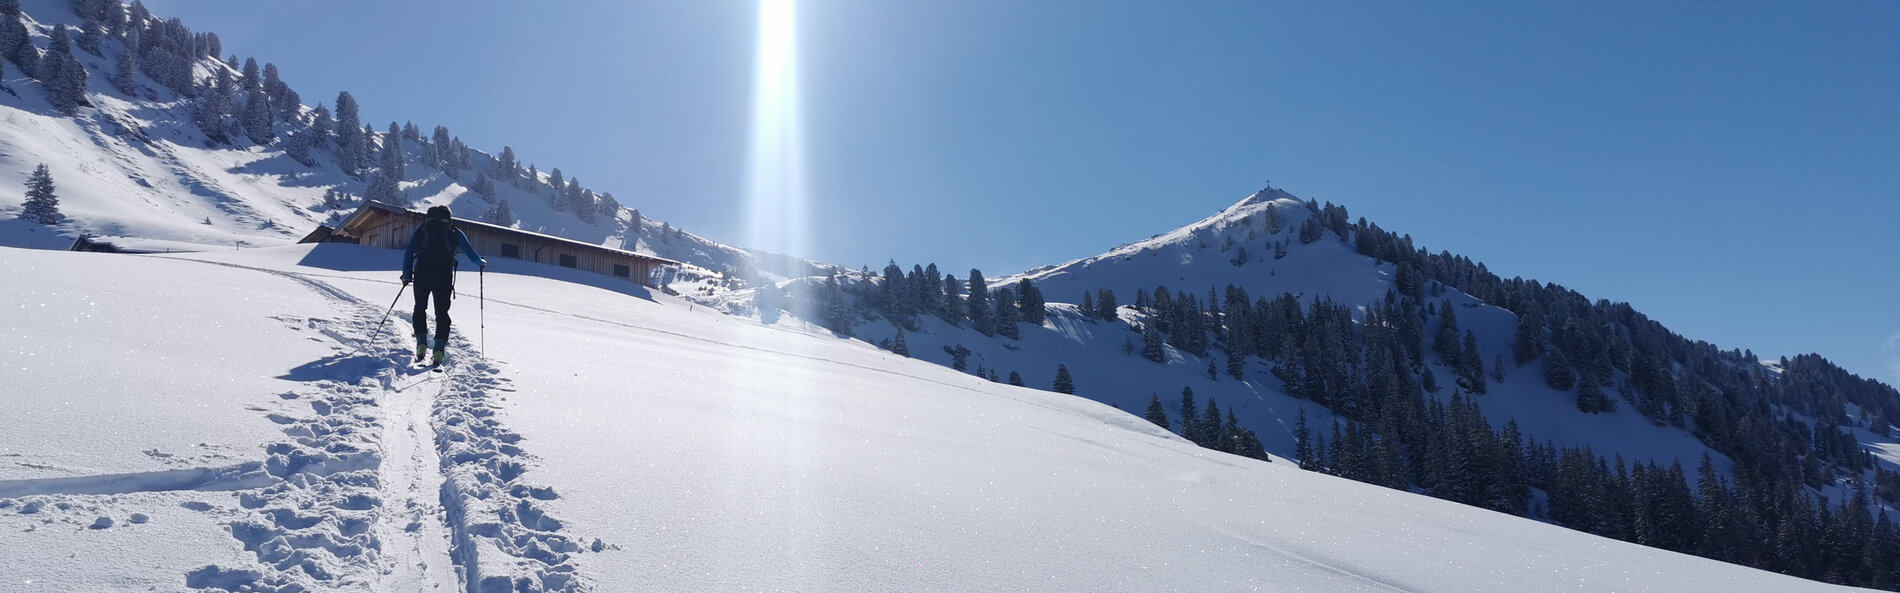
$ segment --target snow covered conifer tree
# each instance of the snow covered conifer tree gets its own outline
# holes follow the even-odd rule
[[[1142,357],[1153,362],[1160,363],[1165,359],[1165,353],[1161,336],[1156,321],[1152,318],[1144,324],[1143,335]]]
[[[845,300],[845,295],[835,275],[828,278],[823,290],[824,313],[827,327],[833,331],[846,336],[851,336],[852,316]]]
[[[436,158],[434,162],[441,171],[453,173],[453,164],[449,153],[452,143],[452,138],[447,128],[439,125],[434,128],[431,137],[431,142],[435,150]]]
[[[358,161],[360,167],[366,168],[372,165],[375,154],[377,135],[373,125],[369,124],[364,124],[362,131]]]
[[[994,301],[994,311],[993,322],[997,333],[1002,336],[1013,340],[1020,339],[1020,330],[1017,324],[1019,313],[1014,291],[1007,287],[996,290]]]
[[[1199,443],[1201,438],[1198,430],[1197,415],[1197,407],[1191,386],[1182,389],[1181,415],[1182,419],[1180,435],[1192,442]]]
[[[400,186],[392,174],[380,171],[372,175],[365,191],[365,198],[399,206],[407,205],[400,194]]]
[[[505,146],[497,158],[496,167],[496,176],[512,184],[517,172],[518,165],[515,153],[510,146]]]
[[[291,132],[286,134],[284,149],[287,155],[300,164],[307,166],[314,166],[315,162],[311,155],[311,132],[307,131]]]
[[[365,140],[362,135],[358,104],[346,90],[338,94],[336,113],[336,144],[339,168],[344,172],[353,176],[357,174],[360,167]]]
[[[901,326],[896,333],[892,347],[892,352],[901,356],[909,358],[909,349],[906,340],[905,334]]]
[[[26,183],[27,191],[20,217],[29,221],[47,225],[56,224],[61,218],[53,179],[47,166],[42,163],[35,170]]]
[[[604,193],[600,195],[597,208],[600,214],[611,219],[617,216],[621,208],[621,206],[611,193]],[[634,224],[638,224],[637,218]]]
[[[134,95],[137,87],[136,73],[137,69],[137,48],[139,41],[139,34],[137,29],[133,29],[128,35],[126,46],[117,59],[113,83],[118,90],[129,97]]]
[[[1022,321],[1035,325],[1040,325],[1046,320],[1046,306],[1039,289],[1034,286],[1026,277],[1018,282],[1017,289],[1019,300],[1020,317]]]
[[[269,99],[260,92],[251,92],[247,98],[243,113],[242,123],[245,134],[252,142],[260,146],[266,145],[275,140],[274,124]]]
[[[1165,409],[1158,399],[1158,395],[1151,393],[1151,401],[1146,410],[1145,418],[1165,430],[1172,430]]]
[[[93,55],[103,57],[100,44],[104,36],[103,28],[99,24],[89,22],[81,25],[79,35],[75,42],[79,48]]]
[[[968,315],[974,329],[986,336],[994,336],[993,312],[990,305],[987,287],[980,270],[971,269],[969,279],[969,296],[967,300]]]
[[[527,179],[525,185],[525,190],[532,195],[538,195],[540,192],[540,186],[539,173],[535,166],[531,164],[528,169]]]
[[[260,75],[260,70],[255,58],[246,58],[242,68],[240,83],[244,90],[251,91],[257,91],[263,89],[263,82]]]
[[[483,216],[483,220],[490,223],[502,226],[511,226],[515,220],[511,205],[508,200],[504,198],[492,208]]]
[[[328,149],[334,133],[335,122],[329,110],[325,105],[320,103],[314,110],[310,127],[311,143],[313,147]]]
[[[582,188],[578,182],[578,178],[573,178],[570,182],[568,194],[569,201],[574,211],[582,222],[592,224],[598,220],[598,210],[592,192]]]
[[[224,117],[230,110],[230,80],[226,71],[219,69],[219,76],[217,82],[203,90],[197,102],[197,109],[193,123],[213,142],[222,143],[229,141],[224,124]]]
[[[1052,386],[1052,390],[1057,393],[1070,394],[1075,394],[1075,387],[1071,375],[1065,365],[1059,364]]]
[[[47,53],[41,60],[39,78],[45,87],[49,101],[57,109],[69,115],[75,112],[78,106],[88,104],[84,97],[88,75],[83,66],[72,54],[72,44],[66,25],[59,25],[54,30],[51,44]]]
[[[943,297],[938,310],[938,315],[947,323],[953,326],[959,326],[965,318],[965,310],[963,300],[961,296],[961,283],[951,274],[944,274],[942,281],[942,291]]]
[[[391,122],[388,132],[381,137],[383,141],[380,168],[394,179],[402,179],[406,174],[405,162],[402,152],[402,139],[399,128],[395,123]]]
[[[11,14],[0,14],[0,56],[12,61],[27,75],[37,77],[38,66],[40,59],[39,50],[31,43],[27,28],[21,18],[17,0],[0,0],[13,2],[13,10]]]

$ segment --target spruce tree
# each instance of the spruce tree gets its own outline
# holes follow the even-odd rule
[[[1486,393],[1486,382],[1484,364],[1481,353],[1478,348],[1477,340],[1473,332],[1466,330],[1464,334],[1462,353],[1460,357],[1463,367],[1463,374],[1468,390],[1475,394],[1481,394]]]
[[[1455,311],[1449,300],[1445,300],[1439,310],[1440,318],[1435,333],[1433,348],[1443,362],[1452,368],[1462,370],[1463,366],[1460,362],[1461,347],[1460,334]]]
[[[965,307],[961,295],[961,283],[952,274],[944,274],[942,281],[942,301],[939,308],[939,316],[947,323],[953,326],[959,326],[965,318]]]
[[[14,14],[0,16],[0,57],[13,61],[23,73],[38,78],[37,72],[40,59],[40,52],[32,43],[27,29],[17,9]]]
[[[497,203],[484,218],[488,222],[501,226],[512,226],[515,220],[515,216],[512,212],[512,207],[508,200],[504,198]]]
[[[1202,439],[1199,443],[1202,447],[1224,451],[1223,444],[1227,440],[1222,421],[1222,417],[1216,401],[1210,397],[1199,421],[1200,425],[1199,432]]]
[[[116,61],[113,82],[115,87],[129,98],[136,99],[138,65],[137,60],[140,34],[138,29],[134,28],[129,32],[125,46]]]
[[[844,293],[836,275],[828,277],[824,287],[823,300],[827,327],[834,332],[846,336],[852,335],[852,316],[846,301]]]
[[[1296,456],[1300,468],[1309,471],[1318,471],[1319,465],[1311,440],[1311,436],[1304,408],[1302,406],[1298,411],[1294,435],[1296,440]]]
[[[320,103],[314,110],[310,128],[312,146],[318,148],[329,148],[335,134],[335,121],[326,105]]]
[[[398,181],[393,175],[378,170],[371,177],[366,186],[365,195],[367,199],[397,206],[407,206],[406,201],[402,195]]]
[[[1155,320],[1152,316],[1144,325],[1142,353],[1143,358],[1158,363],[1162,362],[1165,358],[1165,352],[1162,339]]]
[[[244,90],[253,92],[262,90],[263,86],[260,74],[260,69],[258,64],[254,58],[246,58],[242,68],[240,82]]]
[[[1024,386],[1024,383],[1019,373],[1013,370],[1009,375],[1008,380],[1008,384],[1014,386]]]
[[[1057,393],[1070,394],[1075,394],[1075,388],[1070,374],[1065,365],[1059,364],[1053,383],[1052,390]]]
[[[67,27],[63,24],[55,27],[49,49],[40,62],[38,76],[45,88],[50,103],[57,109],[69,115],[75,113],[78,107],[87,103],[84,97],[88,76],[87,71],[72,53],[72,46]]]
[[[1182,389],[1181,413],[1182,421],[1180,435],[1191,442],[1199,443],[1201,437],[1195,420],[1198,416],[1197,409],[1191,386],[1187,386]]]
[[[396,179],[403,179],[406,175],[405,160],[403,156],[403,142],[399,127],[393,120],[389,125],[387,131],[382,137],[382,151],[379,165],[384,171],[389,173]]]
[[[989,300],[988,290],[980,270],[971,269],[968,281],[969,286],[967,303],[968,315],[974,329],[985,336],[992,336],[995,332],[993,313]]]
[[[287,133],[285,140],[284,148],[286,155],[303,166],[315,166],[315,161],[311,155],[312,144],[311,139],[312,134],[308,131]]]
[[[497,160],[496,167],[496,176],[500,177],[512,184],[515,178],[518,174],[518,163],[513,148],[505,145]]]
[[[1561,348],[1554,348],[1549,350],[1544,362],[1546,383],[1550,388],[1560,391],[1567,391],[1575,385],[1575,377]]]
[[[58,224],[61,218],[58,208],[58,199],[56,194],[54,181],[47,166],[43,163],[36,168],[27,181],[25,199],[20,216],[24,220],[44,225]]]
[[[910,354],[903,329],[900,326],[895,336],[892,347],[892,352],[898,355],[903,356],[908,358]]]
[[[336,142],[338,166],[344,173],[355,176],[363,164],[361,160],[366,140],[363,136],[357,103],[347,90],[339,93],[336,110]]]
[[[1012,340],[1020,339],[1020,330],[1017,324],[1019,312],[1016,301],[1014,291],[1007,287],[996,290],[994,316],[993,323],[997,334]]]
[[[1172,430],[1164,408],[1158,398],[1158,395],[1151,393],[1151,401],[1146,410],[1145,418],[1165,430]]]
[[[1016,289],[1019,298],[1020,320],[1035,325],[1042,325],[1046,318],[1045,305],[1041,292],[1025,277],[1018,282]]]
[[[252,91],[247,98],[242,117],[243,129],[247,138],[257,145],[267,145],[276,139],[272,116],[272,112],[268,99],[261,93]]]

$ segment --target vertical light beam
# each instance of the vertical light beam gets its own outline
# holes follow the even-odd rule
[[[804,173],[802,129],[797,65],[796,10],[795,0],[760,0],[755,82],[752,110],[748,190],[749,212],[749,247],[809,258],[807,239],[807,201]]]

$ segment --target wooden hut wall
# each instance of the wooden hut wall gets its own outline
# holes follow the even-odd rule
[[[574,259],[572,268],[627,280],[644,285],[648,281],[655,266],[653,261],[636,256],[595,249],[527,234],[519,234],[476,225],[461,226],[475,250],[486,258],[512,257],[526,261],[560,266],[563,254]],[[403,250],[420,219],[380,210],[371,210],[357,223],[339,231],[356,236],[362,245]],[[627,266],[628,274],[622,277],[614,273],[616,265]],[[509,255],[506,246],[515,246],[515,255]]]

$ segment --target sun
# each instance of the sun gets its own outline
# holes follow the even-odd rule
[[[792,0],[760,0],[755,78],[751,120],[748,191],[750,244],[756,248],[799,256],[808,256],[806,240],[807,209],[798,74],[796,3]]]

